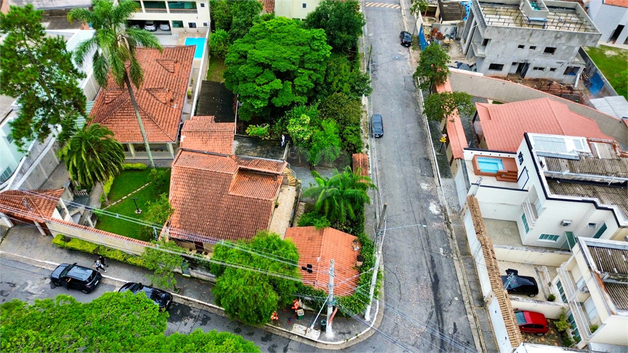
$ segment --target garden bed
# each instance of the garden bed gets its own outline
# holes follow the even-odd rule
[[[587,47],[586,52],[602,72],[611,85],[618,94],[628,98],[628,71],[625,63],[628,61],[628,50],[601,45],[598,47]]]

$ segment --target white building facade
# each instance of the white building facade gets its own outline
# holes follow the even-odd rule
[[[590,17],[602,34],[600,40],[604,42],[610,42],[620,44],[628,44],[628,16],[628,2],[619,0],[590,0],[588,12]]]

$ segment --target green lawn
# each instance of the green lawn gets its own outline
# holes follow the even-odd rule
[[[154,201],[158,198],[158,194],[151,184],[145,188],[106,210],[108,214],[120,214],[138,220],[142,220],[147,210],[149,201]],[[114,181],[110,194],[110,202],[117,200],[140,187],[149,181],[149,176],[150,170],[142,171],[123,171]],[[141,234],[141,229],[144,227],[130,221],[120,219],[110,215],[99,215],[98,223],[95,228],[145,241],[150,241],[154,237],[147,237]],[[136,208],[132,198],[137,198],[137,205],[144,213],[138,215],[135,212]],[[166,192],[169,188],[165,188]]]
[[[224,82],[224,78],[223,75],[227,68],[224,63],[224,60],[215,58],[212,57],[208,67],[207,76],[207,80],[215,82]]]
[[[602,72],[618,94],[628,98],[628,69],[627,65],[628,59],[628,50],[601,45],[598,47],[591,47],[585,48],[588,54]]]

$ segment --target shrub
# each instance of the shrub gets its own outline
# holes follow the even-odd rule
[[[324,215],[320,215],[316,212],[303,213],[298,222],[298,227],[309,226],[315,226],[317,230],[332,226],[330,222]]]
[[[101,194],[100,198],[100,202],[103,203],[106,201],[105,196],[106,195],[108,196],[111,190],[111,188],[115,178],[116,177],[112,176],[103,184],[103,194]]]
[[[590,332],[593,333],[599,328],[599,326],[594,324],[592,325],[590,325]]]
[[[268,139],[270,137],[269,130],[269,126],[268,124],[265,124],[261,125],[249,125],[246,130],[246,132],[249,136],[256,137],[263,139]]]
[[[569,336],[565,335],[562,339],[563,346],[567,347],[571,347],[574,343],[574,342]]]
[[[224,59],[229,47],[229,43],[230,39],[227,31],[218,28],[215,32],[210,34],[210,49],[212,57],[222,58]]]
[[[553,294],[549,294],[547,299],[549,300],[547,301],[553,302],[556,298],[557,297]]]
[[[146,165],[142,163],[126,163],[122,165],[122,170],[144,170],[148,168],[147,165]]]
[[[571,325],[566,319],[566,312],[564,308],[563,308],[559,317],[558,321],[555,322],[556,327],[558,331],[564,333],[569,329],[571,329]]]
[[[153,190],[158,194],[167,193],[169,188],[170,178],[169,170],[158,169],[154,169],[150,171],[149,176]]]
[[[76,238],[72,238],[68,241],[64,235],[58,234],[52,241],[54,245],[60,248],[75,250],[91,254],[101,255],[106,258],[130,264],[136,266],[148,268],[143,259],[138,256],[129,254],[119,250],[96,244]]]

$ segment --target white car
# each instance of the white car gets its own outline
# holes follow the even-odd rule
[[[163,31],[170,31],[170,27],[168,23],[162,23],[159,25],[159,29]]]
[[[156,27],[154,22],[152,21],[146,21],[144,28],[145,30],[153,32],[156,31]]]

